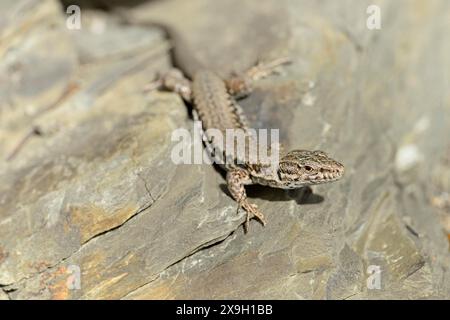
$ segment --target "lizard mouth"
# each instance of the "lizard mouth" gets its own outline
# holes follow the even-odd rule
[[[339,179],[343,176],[344,172],[344,168],[343,166],[339,166],[337,167],[332,169],[326,170],[322,170],[312,175],[307,176],[307,180],[311,181],[313,183],[318,183],[335,181]]]

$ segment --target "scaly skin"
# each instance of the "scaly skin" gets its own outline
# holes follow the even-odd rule
[[[225,129],[240,129],[247,132],[248,127],[246,118],[234,97],[250,94],[253,82],[258,80],[274,72],[275,68],[289,61],[285,59],[279,59],[266,64],[259,64],[244,73],[225,80],[220,78],[212,71],[202,66],[190,52],[189,48],[174,30],[165,28],[174,43],[174,63],[178,68],[171,71],[156,81],[153,87],[161,87],[179,93],[185,101],[192,104],[194,109],[194,116],[199,119],[202,123],[207,146],[218,149],[226,156],[231,154],[227,150],[223,150],[221,146],[214,145],[213,138],[208,135],[206,130],[213,128],[219,130],[225,135]],[[259,184],[275,188],[290,189],[335,181],[341,178],[344,172],[344,166],[321,151],[293,150],[280,157],[279,163],[251,163],[243,160],[239,165],[236,156],[233,162],[221,165],[227,172],[227,184],[231,195],[247,213],[246,231],[250,217],[256,216],[265,225],[266,221],[263,214],[258,210],[257,206],[248,201],[244,185]]]

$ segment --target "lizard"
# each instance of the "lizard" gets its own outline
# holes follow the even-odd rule
[[[199,61],[178,31],[167,25],[156,23],[146,23],[155,26],[161,27],[172,43],[172,57],[174,68],[160,76],[146,88],[150,90],[163,89],[178,93],[185,102],[192,106],[194,119],[201,120],[205,144],[213,149],[222,151],[226,158],[230,153],[214,145],[213,137],[206,136],[209,128],[217,129],[223,132],[228,129],[235,129],[247,131],[249,128],[247,119],[237,99],[250,94],[255,82],[275,72],[277,67],[290,62],[287,58],[276,59],[267,63],[258,63],[246,71],[240,74],[235,74],[228,79],[223,79],[215,72]],[[344,166],[324,152],[319,150],[306,150],[296,149],[279,156],[279,163],[251,163],[245,160],[239,161],[235,159],[220,165],[226,172],[226,181],[228,190],[231,196],[246,213],[245,230],[247,231],[250,218],[256,217],[265,227],[266,223],[264,215],[258,208],[256,204],[251,203],[247,196],[245,186],[252,184],[258,184],[274,188],[292,189],[339,180],[344,175]]]

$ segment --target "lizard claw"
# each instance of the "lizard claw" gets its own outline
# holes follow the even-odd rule
[[[159,73],[154,80],[144,86],[143,91],[145,93],[153,91],[160,89],[163,85],[163,79]]]
[[[247,232],[248,230],[249,220],[254,217],[256,217],[263,225],[264,226],[266,225],[266,221],[264,216],[262,212],[260,212],[257,206],[257,205],[249,203],[245,201],[241,204],[240,204],[247,214],[246,218],[246,222],[244,223],[245,231]]]

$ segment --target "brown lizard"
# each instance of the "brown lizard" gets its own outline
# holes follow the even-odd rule
[[[246,118],[241,108],[237,103],[236,98],[250,93],[254,82],[274,72],[277,66],[287,63],[288,59],[279,59],[265,64],[261,63],[251,68],[247,72],[234,76],[230,79],[223,79],[195,58],[188,46],[175,30],[167,26],[163,26],[173,44],[173,62],[176,68],[170,71],[151,84],[151,89],[161,88],[176,92],[188,103],[193,106],[194,118],[200,120],[205,134],[207,129],[214,128],[223,132],[227,129],[241,129],[246,131],[248,127]],[[280,189],[292,189],[317,184],[335,181],[341,178],[344,172],[344,166],[321,151],[293,150],[280,157],[279,163],[251,163],[245,160],[241,161],[232,161],[221,165],[227,172],[226,178],[228,189],[232,197],[247,213],[247,219],[245,225],[247,231],[249,219],[254,216],[258,218],[262,224],[266,224],[264,216],[258,209],[256,205],[249,202],[246,194],[245,185],[258,184]],[[205,143],[217,150],[222,150],[214,144],[214,139],[206,134],[204,138]],[[223,150],[225,157],[231,153]]]

